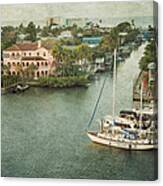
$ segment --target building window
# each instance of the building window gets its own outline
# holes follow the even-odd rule
[[[24,68],[25,64],[25,63],[23,62],[22,64]]]
[[[46,52],[45,53],[44,51],[43,56],[46,56]]]
[[[11,71],[9,71],[9,75],[11,75]]]
[[[29,66],[29,63],[27,61],[26,65]]]
[[[42,61],[41,63],[42,67],[44,64]]]
[[[20,72],[17,72],[18,77],[20,74]]]
[[[39,67],[39,62],[37,62],[37,66]]]
[[[37,52],[37,56],[39,56],[39,52]]]
[[[13,58],[15,55],[15,53],[12,53]]]
[[[45,66],[48,66],[48,64],[49,63],[45,62]]]
[[[11,63],[14,65],[12,66],[15,66],[15,62]]]
[[[41,75],[44,76],[44,71],[41,71]]]
[[[16,75],[15,70],[14,72],[13,70],[12,75]]]
[[[10,66],[10,62],[6,63],[9,65],[7,66]]]
[[[29,56],[31,56],[31,53],[29,53]]]
[[[18,65],[21,63],[17,62],[17,66]]]
[[[39,70],[37,73],[37,77],[39,77],[40,73],[39,75]]]
[[[45,75],[47,76],[48,75],[48,71],[45,71]]]
[[[19,54],[19,53],[17,53],[16,55],[18,58]]]
[[[26,53],[24,51],[24,56],[26,56]]]

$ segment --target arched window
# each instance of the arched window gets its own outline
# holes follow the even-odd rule
[[[14,72],[13,70],[12,75],[16,75],[15,70]]]
[[[39,56],[39,52],[37,52],[37,56]]]
[[[11,63],[14,65],[12,66],[15,66],[15,62]]]
[[[24,56],[26,56],[26,53],[24,51]]]
[[[25,64],[25,63],[23,62],[22,64],[24,68]]]
[[[15,53],[12,53],[13,58],[15,55]]]
[[[49,63],[45,62],[45,66],[48,66],[48,64]]]
[[[17,62],[17,66],[18,65],[21,63]]]
[[[37,77],[41,76],[40,75],[39,71],[37,71]]]
[[[48,71],[45,71],[45,75],[47,76],[48,75]]]
[[[46,52],[45,53],[44,51],[43,56],[46,56]]]
[[[27,61],[26,65],[29,66],[29,63]]]
[[[31,56],[31,53],[29,53],[29,56]]]
[[[17,53],[16,56],[19,57],[19,53]]]
[[[7,66],[10,66],[10,62],[6,63],[9,65]]]
[[[41,71],[41,75],[44,76],[44,71]]]
[[[39,67],[39,62],[37,62],[37,66]]]
[[[42,67],[44,64],[44,62],[41,62]]]
[[[20,72],[17,72],[18,77],[20,74]]]
[[[9,71],[9,75],[11,75],[11,71]]]

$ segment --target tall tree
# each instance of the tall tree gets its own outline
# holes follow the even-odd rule
[[[26,33],[29,35],[25,38],[28,40],[32,41],[32,42],[36,41],[37,37],[37,32],[35,24],[32,22],[30,22],[27,27],[26,29]]]
[[[10,26],[5,26],[1,28],[1,55],[2,53],[2,51],[7,48],[11,46],[16,43],[17,37],[17,32],[16,32],[14,27]],[[2,55],[1,56],[2,59]]]

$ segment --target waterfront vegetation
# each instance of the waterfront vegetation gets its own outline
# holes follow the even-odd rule
[[[148,45],[146,46],[144,54],[139,63],[139,66],[142,71],[147,71],[148,69],[148,65],[151,63],[156,63],[157,61],[156,46],[157,44],[155,40],[151,40],[153,41],[150,41]]]
[[[87,77],[85,76],[79,75],[81,76],[75,76],[59,77],[40,77],[38,80],[41,87],[49,87],[62,88],[67,87],[80,86],[87,87],[89,83],[89,81]]]
[[[2,79],[1,82],[1,87],[3,88],[10,87],[8,86],[13,85],[19,82],[22,82],[22,78],[21,80],[20,76],[13,75],[7,76],[9,75],[4,75],[0,78]]]

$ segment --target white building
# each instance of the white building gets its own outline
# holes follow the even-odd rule
[[[30,42],[16,44],[10,47],[3,51],[3,61],[4,65],[8,65],[10,68],[10,72],[9,70],[10,75],[20,75],[21,72],[18,69],[19,64],[22,68],[22,70],[24,70],[28,68],[30,64],[36,65],[37,69],[32,75],[36,78],[40,77],[41,76],[48,76],[51,72],[54,67],[55,69],[53,57],[50,52],[50,50],[46,47],[42,46],[40,40],[38,43],[34,43]]]

